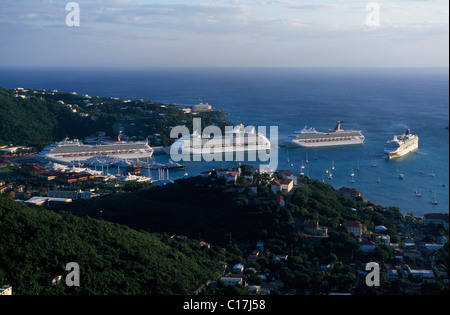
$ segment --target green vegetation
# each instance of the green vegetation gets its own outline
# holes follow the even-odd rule
[[[11,90],[0,88],[0,117],[6,117],[0,126],[0,145],[12,143],[16,145],[34,146],[39,149],[50,143],[59,141],[66,137],[82,139],[99,131],[103,131],[112,138],[120,129],[129,136],[139,140],[148,139],[150,144],[168,146],[175,140],[170,138],[170,128],[179,125],[186,125],[192,132],[192,122],[194,117],[202,117],[202,127],[209,125],[216,125],[222,128],[232,124],[224,119],[225,114],[220,110],[195,114],[185,113],[180,106],[163,104],[145,100],[124,100],[116,98],[92,97],[68,93],[37,90]]]
[[[164,234],[160,235],[135,231],[125,226],[94,219],[76,217],[69,213],[57,214],[41,207],[31,206],[17,202],[8,197],[0,195],[0,232],[3,240],[0,244],[0,283],[12,285],[16,294],[28,295],[43,294],[190,294],[194,288],[210,277],[217,277],[219,273],[212,259],[225,258],[220,250],[212,249],[206,252],[199,249],[198,243],[185,238],[173,239]],[[69,287],[64,284],[53,287],[47,285],[47,280],[54,275],[63,275],[62,283],[69,272],[64,269],[68,262],[77,262],[80,266],[80,275],[81,285],[77,287]]]
[[[332,291],[346,292],[351,291],[362,285],[361,292],[365,290],[365,281],[357,276],[357,268],[363,269],[366,262],[372,261],[389,262],[394,260],[392,248],[380,244],[373,253],[362,253],[357,241],[341,224],[348,220],[359,220],[371,228],[380,224],[387,226],[392,237],[397,237],[397,228],[393,222],[401,217],[398,208],[381,209],[359,198],[353,198],[338,192],[328,185],[304,178],[300,186],[289,195],[290,202],[283,208],[275,200],[275,195],[269,190],[255,194],[249,189],[245,189],[241,192],[212,177],[206,178],[200,176],[177,180],[174,184],[122,194],[107,196],[88,201],[79,201],[59,207],[55,211],[68,211],[80,216],[99,217],[99,209],[103,209],[103,219],[127,225],[135,229],[160,233],[183,235],[193,238],[199,237],[211,243],[223,246],[232,242],[239,245],[244,257],[246,249],[252,249],[259,239],[265,242],[264,258],[249,264],[264,274],[276,274],[279,279],[284,282],[285,287],[301,291],[308,290],[315,294],[322,294]],[[317,219],[321,225],[329,227],[328,237],[316,244],[311,244],[297,229],[305,219]],[[219,284],[214,291],[215,294],[241,293],[247,291],[238,287],[232,289]],[[274,263],[273,258],[279,254],[288,254],[289,258],[284,264]],[[256,278],[249,282],[256,285],[260,282]],[[329,266],[323,271],[320,266]],[[387,284],[383,288],[391,288]]]

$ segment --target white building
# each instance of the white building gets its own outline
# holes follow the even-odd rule
[[[390,269],[386,271],[388,279],[389,282],[390,280],[390,282],[398,280],[399,276],[399,274],[397,270],[395,269]]]
[[[390,236],[388,235],[376,235],[375,238],[375,243],[378,245],[383,244],[387,246],[390,246]]]
[[[3,285],[5,286],[0,287],[0,295],[12,295],[12,286],[7,285]]]
[[[238,277],[221,277],[220,281],[221,280],[227,286],[233,286],[237,284],[242,284],[242,278]]]
[[[449,231],[449,213],[429,213],[424,215],[424,219],[423,220],[425,225],[438,225],[442,226],[445,230]]]
[[[242,273],[244,269],[244,265],[239,263],[239,264],[234,265],[233,270],[235,272],[237,272]]]

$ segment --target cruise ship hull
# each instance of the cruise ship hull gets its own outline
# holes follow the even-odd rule
[[[307,129],[306,125],[301,131],[297,131],[292,134],[286,139],[281,142],[284,146],[291,147],[314,148],[320,147],[339,146],[354,145],[363,144],[365,138],[361,131],[353,130],[342,130],[340,127],[342,121],[338,121],[334,129],[327,132],[319,132],[312,128]]]
[[[222,154],[239,152],[266,151],[270,151],[270,145],[249,145],[235,146],[223,147],[219,146],[215,147],[208,147],[196,148],[188,144],[184,143],[175,143],[170,147],[166,148],[165,151],[168,154],[191,155],[195,155]]]
[[[404,135],[400,136],[394,136],[394,139],[386,142],[385,146],[384,151],[388,158],[389,159],[394,159],[405,155],[417,149],[418,149],[418,143],[419,139],[417,135],[412,135],[408,129]]]
[[[206,158],[218,156],[224,154],[228,155],[237,153],[252,152],[269,152],[271,148],[271,143],[264,135],[257,133],[247,133],[247,132],[242,125],[237,127],[231,132],[226,132],[226,136],[214,137],[205,137],[195,134],[180,138],[173,143],[170,147],[163,149],[166,153],[172,156],[172,159],[176,160],[180,157],[183,159],[188,156],[194,155],[195,156],[201,155]]]
[[[418,142],[413,142],[415,143],[411,143],[411,144],[394,151],[386,149],[384,151],[389,159],[393,159],[401,157],[418,149]]]
[[[153,149],[149,146],[147,142],[128,142],[116,141],[93,145],[85,145],[77,140],[70,140],[66,139],[48,146],[35,157],[41,158],[40,159],[62,163],[80,162],[81,163],[96,157],[109,157],[119,159],[139,159],[151,157],[153,153]]]
[[[336,146],[357,145],[365,143],[364,142],[364,138],[360,138],[362,139],[342,140],[335,141],[331,140],[327,141],[328,140],[317,142],[308,142],[304,140],[283,141],[282,144],[288,147],[292,147],[313,148],[321,147]]]
[[[151,157],[153,152],[152,151],[148,152],[137,153],[127,154],[111,154],[105,155],[97,154],[86,156],[79,156],[65,157],[57,156],[50,154],[40,154],[36,155],[36,157],[44,160],[62,163],[67,163],[78,162],[82,163],[96,156],[98,157],[105,156],[113,158],[126,160],[127,159],[143,159]]]

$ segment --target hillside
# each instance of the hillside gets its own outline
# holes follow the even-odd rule
[[[0,116],[2,120],[0,127],[0,145],[12,143],[16,145],[34,146],[40,148],[50,143],[59,141],[66,137],[82,139],[99,131],[105,132],[108,136],[113,137],[120,130],[133,139],[143,140],[147,139],[151,145],[170,145],[174,140],[170,138],[170,127],[180,125],[186,125],[191,131],[193,118],[198,117],[202,119],[202,126],[215,125],[222,127],[232,124],[224,120],[225,114],[220,110],[195,114],[183,111],[183,108],[174,105],[158,103],[146,100],[126,100],[110,97],[101,97],[54,91],[17,89],[13,90],[0,88]]]
[[[335,228],[347,220],[360,220],[370,227],[381,224],[388,226],[395,232],[395,227],[386,215],[375,212],[367,213],[363,212],[357,213],[350,208],[362,208],[367,205],[362,199],[358,200],[342,194],[329,185],[304,178],[302,186],[294,189],[289,198],[291,203],[281,208],[275,200],[275,195],[263,187],[255,194],[245,189],[241,192],[234,188],[223,185],[213,179],[199,176],[176,180],[174,184],[142,190],[130,193],[111,195],[89,200],[82,200],[57,207],[80,216],[99,217],[99,208],[103,211],[102,217],[107,220],[126,225],[136,229],[149,230],[153,232],[185,235],[197,238],[200,232],[203,238],[216,242],[228,242],[230,232],[235,240],[243,243],[255,242],[259,239],[275,238],[295,242],[295,231],[291,222],[304,218],[319,220],[322,224]]]
[[[186,240],[176,245],[179,251],[168,245],[170,237],[135,231],[125,226],[86,217],[81,219],[68,213],[58,214],[40,207],[30,206],[14,201],[8,197],[0,195],[0,233],[2,237],[0,244],[0,283],[13,286],[14,294],[26,295],[49,294],[187,294],[203,280],[214,273],[215,266],[212,261],[201,258],[197,243]],[[64,269],[68,262],[77,262],[80,267],[80,287],[69,287],[65,285],[65,277],[69,272]],[[62,283],[54,287],[47,286],[47,280],[54,275],[62,275]]]

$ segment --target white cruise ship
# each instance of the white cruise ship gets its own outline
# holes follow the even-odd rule
[[[234,152],[263,151],[268,152],[271,148],[271,143],[267,137],[260,133],[255,132],[255,129],[247,130],[242,124],[237,126],[232,131],[225,131],[225,135],[221,137],[215,137],[200,135],[195,133],[178,139],[169,147],[164,149],[167,154],[189,155],[206,154],[212,154]]]
[[[334,129],[331,129],[327,132],[319,132],[312,128],[307,128],[306,126],[300,131],[296,131],[287,137],[289,138],[282,141],[282,144],[288,147],[320,147],[329,146],[348,145],[361,144],[364,142],[365,138],[359,130],[344,130],[340,128],[342,121],[338,121]]]
[[[384,151],[388,157],[390,159],[402,156],[418,148],[418,140],[419,140],[418,136],[410,133],[410,129],[406,129],[408,130],[402,135],[395,135],[393,139],[386,142],[384,147]]]
[[[93,157],[112,157],[122,159],[138,159],[151,157],[153,153],[153,149],[148,145],[147,141],[141,141],[137,142],[131,141],[123,141],[120,139],[121,131],[113,141],[103,142],[96,144],[85,144],[77,139],[71,140],[67,138],[59,142],[49,145],[36,156],[39,158],[65,163],[75,162],[83,162]]]

